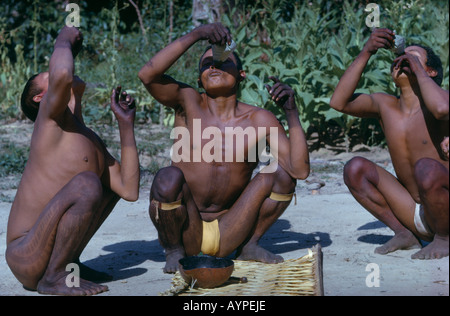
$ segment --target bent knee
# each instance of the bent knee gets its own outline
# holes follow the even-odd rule
[[[448,170],[441,164],[437,161],[433,159],[429,158],[422,158],[416,162],[414,168],[414,172],[415,178],[420,191],[428,191],[432,190],[437,187],[440,187],[445,184],[444,182],[446,181],[448,187]]]
[[[8,245],[5,254],[5,260],[11,271],[18,281],[27,289],[32,290],[36,290],[39,280],[42,275],[42,272],[37,272],[30,264],[23,266],[26,261],[18,257],[16,253],[15,249],[13,249],[12,245]]]
[[[72,192],[78,192],[79,195],[83,197],[83,200],[97,200],[102,197],[103,189],[101,181],[97,174],[91,171],[87,171],[78,174],[71,180],[69,184],[75,188]]]
[[[178,168],[173,166],[169,166],[161,169],[158,171],[154,178],[151,190],[151,197],[161,202],[172,202],[177,199],[178,195],[182,192],[183,186],[185,184],[185,180],[183,172]]]
[[[283,169],[279,165],[274,175],[275,177],[275,181],[273,187],[273,191],[277,193],[287,193],[285,194],[292,193],[295,189],[297,180],[293,178]]]
[[[348,174],[352,175],[360,173],[364,171],[368,166],[371,162],[365,158],[361,157],[358,156],[353,158],[346,163],[344,167],[344,174]]]
[[[345,164],[343,174],[344,179],[344,183],[348,186],[356,186],[360,184],[363,178],[372,174],[368,171],[373,170],[373,163],[365,158],[361,157],[354,157]]]

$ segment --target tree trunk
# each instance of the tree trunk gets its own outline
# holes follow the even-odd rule
[[[192,17],[194,26],[197,27],[205,23],[212,23],[219,22],[223,11],[222,6],[222,0],[193,0],[193,10]]]

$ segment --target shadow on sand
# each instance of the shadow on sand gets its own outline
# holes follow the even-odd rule
[[[83,262],[87,266],[98,271],[106,272],[113,277],[113,280],[120,280],[141,275],[147,272],[147,268],[136,267],[148,260],[158,262],[165,262],[165,257],[163,249],[160,245],[158,240],[147,241],[145,240],[131,240],[117,243],[106,246],[102,249],[111,253],[94,258]]]
[[[361,242],[371,244],[378,245],[382,245],[389,241],[391,238],[392,240],[393,235],[383,235],[370,233],[359,237],[357,240]],[[376,220],[377,221],[370,222],[365,224],[361,226],[357,229],[358,231],[371,230],[383,228],[387,227],[385,224],[380,221]]]
[[[151,241],[141,240],[135,240],[125,241],[105,246],[103,250],[108,251],[109,254],[99,256],[84,262],[83,263],[89,267],[98,271],[105,272],[113,276],[113,280],[120,280],[141,275],[147,272],[147,268],[137,267],[148,260],[156,262],[165,262],[165,256],[164,251],[157,239]],[[280,218],[266,233],[260,241],[261,246],[275,254],[281,254],[303,249],[311,248],[318,243],[323,247],[327,247],[332,243],[328,233],[316,232],[306,234],[289,231],[291,227],[289,221]]]
[[[290,231],[291,225],[289,221],[284,219],[279,219],[266,233],[261,239],[259,244],[264,248],[275,254],[281,254],[298,250],[310,248],[319,243],[321,244],[322,248],[330,246],[332,242],[328,233],[322,232],[301,233]]]

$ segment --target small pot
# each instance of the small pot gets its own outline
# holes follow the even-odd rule
[[[225,258],[220,258],[208,256],[192,256],[190,257],[186,257],[179,260],[179,271],[184,280],[189,284],[192,284],[195,280],[194,287],[207,288],[212,288],[220,286],[229,279],[234,269],[234,263],[232,260]]]

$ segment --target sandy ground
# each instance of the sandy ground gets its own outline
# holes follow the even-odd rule
[[[374,249],[389,240],[393,235],[392,231],[378,221],[362,208],[352,197],[343,183],[341,174],[344,163],[351,157],[357,154],[372,158],[388,169],[391,167],[387,153],[383,151],[343,154],[331,157],[320,152],[312,154],[312,174],[308,181],[300,181],[297,187],[297,206],[293,202],[281,217],[266,234],[261,242],[263,246],[287,259],[297,258],[307,254],[307,249],[320,242],[324,254],[323,269],[325,296],[392,296],[396,295],[415,296],[449,296],[449,258],[429,261],[413,260],[409,257],[416,251],[400,251],[386,255],[374,254]],[[156,230],[150,222],[147,211],[149,184],[143,186],[139,201],[132,203],[120,201],[113,212],[88,245],[80,260],[89,266],[111,274],[115,280],[107,283],[109,291],[99,295],[106,296],[154,296],[170,288],[172,275],[168,275],[161,272],[165,262],[164,253],[158,242]],[[26,296],[39,294],[24,290],[12,274],[5,261],[5,246],[7,220],[11,203],[0,202],[0,295],[15,295]],[[369,276],[374,270],[366,269],[371,262],[379,268],[380,283],[378,287],[367,287],[366,280],[374,280]],[[326,184],[319,191],[317,183],[322,181]],[[4,194],[15,195],[13,191]]]

